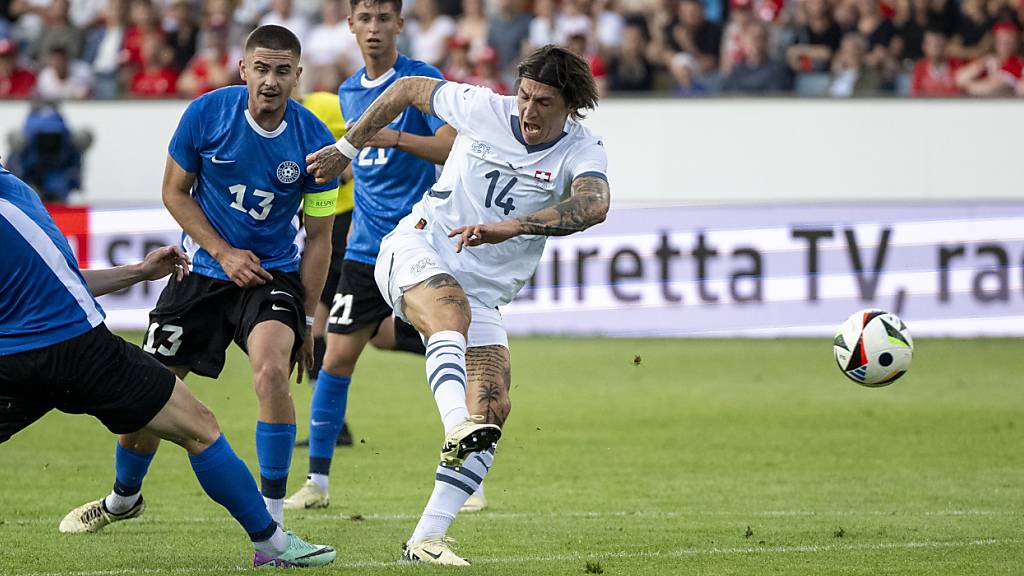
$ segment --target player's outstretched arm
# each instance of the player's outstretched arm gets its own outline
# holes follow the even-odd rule
[[[196,176],[182,168],[169,154],[166,161],[162,192],[162,196],[165,206],[185,232],[205,250],[216,259],[232,282],[242,288],[264,284],[272,278],[271,274],[261,267],[259,259],[252,251],[236,249],[226,242],[213,227],[200,207],[192,197],[191,192]]]
[[[99,296],[109,293],[118,291],[142,281],[156,280],[173,273],[178,281],[182,280],[189,272],[190,258],[176,246],[164,246],[148,254],[142,263],[119,266],[107,269],[90,269],[80,270],[94,296]]]
[[[390,123],[407,107],[411,105],[428,114],[432,113],[430,100],[435,87],[443,81],[434,78],[410,76],[401,78],[393,83],[366,111],[359,120],[336,145],[327,146],[307,157],[307,171],[315,176],[317,183],[323,183],[339,176],[360,148],[364,147],[375,134]]]
[[[610,187],[605,179],[595,176],[583,176],[573,181],[571,188],[571,197],[555,206],[534,212],[522,218],[493,223],[459,227],[449,232],[449,237],[458,237],[455,250],[459,252],[464,246],[475,246],[487,243],[498,243],[522,234],[553,236],[563,236],[582,231],[605,220],[610,204]]]

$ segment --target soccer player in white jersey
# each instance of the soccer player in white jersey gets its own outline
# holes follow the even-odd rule
[[[547,46],[533,52],[519,65],[517,95],[505,97],[484,88],[420,77],[403,78],[393,84],[335,146],[326,147],[307,157],[308,171],[324,181],[336,176],[380,128],[384,127],[408,105],[433,113],[459,132],[440,179],[382,242],[374,274],[379,290],[396,312],[427,338],[426,372],[446,433],[432,494],[403,554],[404,560],[451,565],[469,564],[451,550],[445,534],[461,505],[482,481],[493,463],[494,445],[509,414],[510,362],[507,337],[497,306],[509,303],[534,272],[548,236],[564,236],[603,222],[609,207],[610,191],[606,175],[606,155],[601,140],[579,123],[584,111],[597,105],[597,89],[586,62],[561,47]],[[572,191],[568,199],[561,201],[565,189]]]

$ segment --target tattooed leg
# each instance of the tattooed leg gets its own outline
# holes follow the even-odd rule
[[[468,349],[466,355],[466,363],[468,379],[467,396],[467,404],[471,414],[484,416],[487,422],[503,427],[512,407],[509,395],[511,381],[510,358],[508,349],[499,345],[492,346],[474,347]]]
[[[467,335],[471,316],[469,303],[462,288],[454,277],[448,274],[438,274],[403,293],[403,311],[406,317],[417,330],[429,338],[437,332],[449,330],[460,332],[463,336]]]

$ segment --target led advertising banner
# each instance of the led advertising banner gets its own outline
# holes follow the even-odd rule
[[[534,279],[502,313],[511,334],[553,334],[638,336],[831,336],[846,317],[862,308],[883,308],[900,314],[916,336],[1024,335],[1024,202],[991,202],[862,204],[847,202],[823,204],[785,204],[635,208],[613,208],[606,222],[582,234],[550,239]],[[78,214],[72,245],[86,248],[91,266],[105,266],[135,262],[157,245],[178,242],[180,231],[163,208],[131,210],[90,210],[84,232]],[[164,284],[150,282],[100,299],[114,328],[145,328],[147,313]]]

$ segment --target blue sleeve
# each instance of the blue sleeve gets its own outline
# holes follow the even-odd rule
[[[311,136],[308,138],[307,155],[329,145],[333,145],[335,142],[333,135],[324,123],[311,113],[308,114],[311,121],[310,132]],[[306,173],[304,178],[303,193],[313,193],[327,191],[335,189],[339,187],[339,183],[338,179],[333,179],[320,185],[316,183],[315,178],[312,174]],[[305,166],[301,169],[305,172]]]
[[[202,125],[201,112],[203,108],[204,98],[199,98],[192,102],[187,108],[182,116],[169,144],[168,151],[169,155],[186,171],[193,174],[197,173],[201,165]]]

